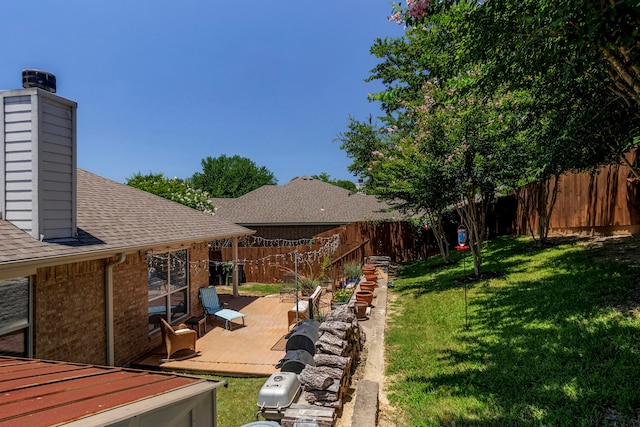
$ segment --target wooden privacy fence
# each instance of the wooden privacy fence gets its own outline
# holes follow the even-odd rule
[[[608,165],[598,169],[593,173],[567,173],[560,176],[558,183],[558,192],[555,206],[550,219],[550,234],[596,233],[600,234],[625,233],[638,233],[640,229],[640,208],[639,183],[627,165]],[[534,208],[539,194],[539,187],[547,183],[531,183],[521,189],[520,198],[513,195],[499,198],[495,211],[495,220],[492,224],[494,234],[530,234],[531,227],[537,233],[538,215]],[[630,164],[634,165],[636,161],[636,152],[632,151],[626,157]],[[550,187],[554,184],[552,179]]]
[[[295,269],[295,254],[298,254],[298,270],[299,274],[318,278],[322,275],[326,275],[332,283],[343,275],[342,267],[346,262],[354,261],[361,264],[370,256],[378,255],[389,256],[394,261],[399,262],[424,258],[437,252],[437,248],[429,233],[407,222],[358,222],[339,227],[319,234],[308,245],[282,246],[238,247],[238,261],[242,267],[241,280],[248,282],[269,283],[285,282],[287,273]],[[233,260],[232,249],[228,247],[210,250],[211,261],[224,262]],[[330,251],[325,245],[335,235],[339,235],[339,244]],[[323,273],[322,268],[324,258],[328,256],[328,268]]]

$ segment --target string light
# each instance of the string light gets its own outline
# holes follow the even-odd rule
[[[209,261],[210,267],[224,267],[229,265],[229,263],[242,263],[246,266],[248,265],[251,272],[254,268],[258,269],[262,266],[262,273],[266,274],[267,267],[284,264],[295,261],[296,253],[298,261],[310,264],[332,254],[339,249],[341,240],[339,233],[329,237],[325,237],[312,239],[292,240],[277,239],[273,240],[258,238],[264,241],[275,242],[287,242],[291,243],[295,242],[297,244],[286,244],[278,246],[300,246],[309,245],[315,243],[325,242],[321,247],[315,250],[310,250],[305,252],[293,251],[287,253],[275,254],[256,259],[248,260],[247,259],[226,261]],[[222,248],[227,247],[226,242],[222,245],[216,244],[211,246],[217,248]],[[299,242],[307,242],[302,244]]]
[[[308,239],[289,240],[287,239],[267,239],[262,237],[252,236],[245,236],[238,239],[238,245],[241,247],[252,247],[256,246],[263,247],[280,247],[303,246],[310,246],[315,244],[335,240],[337,237],[339,240],[339,234],[336,234],[329,237],[315,237]],[[232,247],[233,241],[232,239],[222,239],[210,243],[210,246],[215,249]]]

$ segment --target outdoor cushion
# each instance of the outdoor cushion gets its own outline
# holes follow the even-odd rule
[[[296,320],[307,320],[309,317],[308,311],[309,305],[309,301],[300,301],[296,304],[295,303],[288,312],[288,327],[296,324]],[[296,314],[296,306],[298,309]]]
[[[240,318],[242,318],[242,324],[245,325],[245,319],[244,321],[245,314],[231,309],[223,308],[219,300],[215,286],[206,288],[200,288],[199,293],[201,303],[207,316],[216,316],[225,320],[225,328],[230,330],[230,321]]]
[[[308,310],[308,301],[300,301],[297,303],[298,311],[300,312]],[[294,304],[292,308],[289,310],[296,311],[296,304]]]
[[[160,318],[163,337],[167,352],[167,360],[171,359],[171,356],[178,351],[187,349],[192,350],[191,356],[195,355],[197,335],[195,331],[188,329],[182,329],[174,330],[170,324],[165,319]]]

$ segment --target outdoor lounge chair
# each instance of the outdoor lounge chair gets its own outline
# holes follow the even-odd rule
[[[225,320],[225,328],[230,330],[230,322],[236,319],[242,318],[242,326],[246,325],[244,319],[245,315],[237,311],[225,308],[221,304],[215,287],[208,287],[206,288],[200,288],[199,292],[201,303],[204,309],[205,315],[210,316],[216,316]]]
[[[171,359],[172,355],[180,350],[189,349],[195,353],[196,347],[196,340],[197,334],[195,330],[188,329],[186,325],[180,324],[177,330],[174,330],[172,326],[163,318],[160,318],[162,327],[163,339],[165,343],[167,351],[167,359]]]

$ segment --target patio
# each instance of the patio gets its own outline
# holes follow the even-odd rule
[[[139,368],[224,376],[244,377],[249,376],[267,377],[277,370],[275,366],[285,355],[284,345],[274,347],[289,330],[287,325],[288,312],[295,304],[295,300],[287,298],[282,301],[279,295],[262,297],[248,296],[241,296],[234,298],[229,295],[220,294],[220,301],[228,303],[228,307],[246,314],[244,327],[239,324],[233,324],[233,330],[225,330],[223,319],[214,319],[213,327],[210,321],[206,322],[206,333],[197,339],[196,348],[199,355],[187,359],[162,362],[166,355],[166,349],[159,347],[133,363],[134,367]],[[177,360],[186,353],[178,352],[174,356]]]

